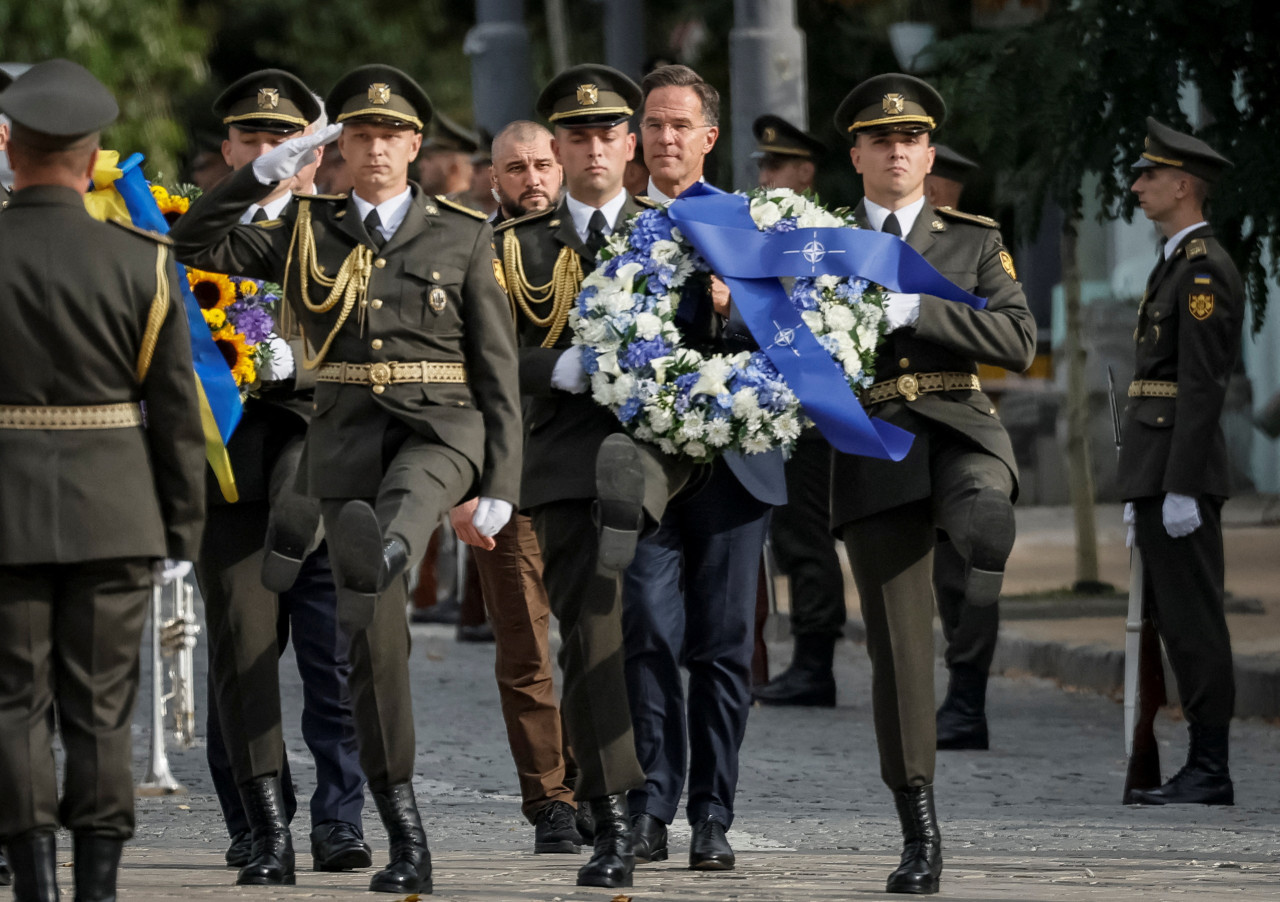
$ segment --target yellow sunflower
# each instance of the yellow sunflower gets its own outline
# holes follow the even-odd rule
[[[257,374],[251,351],[243,334],[234,332],[225,327],[213,336],[215,344],[227,362],[237,386],[249,385],[257,381]]]
[[[190,200],[183,196],[169,193],[162,185],[151,185],[150,190],[157,203],[160,211],[170,226],[174,224],[178,218],[189,210]]]
[[[225,327],[227,323],[226,314],[222,308],[214,308],[210,309],[202,309],[203,316],[210,329],[211,333],[217,333]]]
[[[232,280],[224,274],[210,273],[188,268],[187,275],[191,290],[201,308],[205,310],[230,306],[237,298],[236,287]]]

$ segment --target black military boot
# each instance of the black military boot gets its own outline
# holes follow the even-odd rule
[[[240,792],[252,835],[251,857],[247,865],[241,868],[236,881],[237,885],[294,885],[296,881],[294,851],[283,800],[279,776],[261,776],[240,785]]]
[[[937,741],[936,746],[938,750],[987,750],[989,746],[988,726],[985,714],[985,703],[988,675],[969,665],[958,664],[951,667],[947,695],[936,714]]]
[[[378,811],[388,835],[390,846],[389,864],[375,875],[370,882],[370,891],[401,894],[431,894],[433,890],[431,857],[411,782],[390,786],[384,791],[372,793]]]
[[[123,841],[117,838],[91,834],[77,833],[74,837],[74,856],[73,863],[75,887],[75,902],[115,902],[118,867],[123,847]]]
[[[578,872],[577,885],[612,888],[632,886],[635,860],[633,848],[631,828],[626,798],[624,793],[592,799],[589,803],[595,824],[595,831],[592,857]]]
[[[12,875],[14,902],[58,902],[59,896],[56,880],[56,838],[53,832],[33,832],[7,842],[7,853]]]
[[[895,802],[902,829],[904,844],[899,867],[888,878],[886,891],[890,893],[917,894],[933,894],[938,892],[942,867],[940,830],[937,823],[932,784],[895,792]]]
[[[776,677],[752,692],[754,699],[764,705],[834,707],[836,703],[836,685],[833,672],[833,660],[836,635],[796,635],[794,642],[793,658],[789,667]]]
[[[1130,790],[1126,803],[1150,805],[1181,804],[1234,805],[1233,784],[1228,770],[1229,747],[1229,725],[1213,726],[1189,724],[1190,744],[1186,764],[1168,782],[1157,788],[1149,790]]]

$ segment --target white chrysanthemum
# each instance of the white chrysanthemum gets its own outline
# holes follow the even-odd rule
[[[732,433],[730,421],[722,419],[716,419],[707,424],[705,436],[706,442],[713,447],[723,447],[729,443]]]
[[[772,445],[771,441],[767,434],[761,432],[757,432],[746,437],[743,442],[744,451],[748,454],[765,452],[770,450]]]
[[[604,373],[597,372],[591,375],[591,388],[593,398],[599,403],[607,405],[611,403],[612,393],[612,379]]]
[[[625,403],[636,392],[637,384],[637,380],[635,376],[629,373],[624,373],[613,381],[613,398],[612,403],[618,405]]]
[[[739,418],[758,417],[760,412],[757,393],[754,388],[742,388],[733,395],[732,415]]]
[[[840,281],[840,277],[824,274],[816,277],[815,282],[818,289],[823,291],[834,290]]]
[[[705,432],[704,422],[702,413],[695,411],[686,415],[679,425],[676,435],[678,441],[689,441],[701,439]]]
[[[798,418],[790,413],[782,413],[771,422],[771,428],[775,436],[784,441],[790,441],[796,439],[800,432],[800,424]]]
[[[579,326],[578,335],[583,343],[594,346],[608,335],[610,330],[603,320],[595,318],[588,318]]]
[[[859,346],[866,349],[870,349],[875,347],[879,339],[878,331],[874,325],[859,325],[856,330],[857,341]]]
[[[641,423],[634,428],[634,437],[642,441],[651,441],[654,437],[654,431],[647,425]]]
[[[828,328],[834,331],[847,333],[855,328],[857,324],[856,318],[849,308],[839,304],[830,304],[825,307],[823,312]]]
[[[634,321],[638,337],[645,340],[651,340],[655,338],[661,333],[663,325],[662,320],[653,313],[643,312],[637,314]]]
[[[664,437],[659,437],[657,440],[657,444],[662,452],[669,455],[673,455],[677,453],[677,447],[675,443],[669,439]]]
[[[852,355],[842,361],[844,371],[847,377],[855,380],[861,378],[862,370],[861,359],[856,355]]]

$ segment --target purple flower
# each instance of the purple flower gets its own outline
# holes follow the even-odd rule
[[[264,309],[258,306],[241,301],[230,305],[227,309],[228,320],[232,323],[235,329],[243,334],[248,344],[256,344],[265,340],[275,330],[275,324],[270,314]]]

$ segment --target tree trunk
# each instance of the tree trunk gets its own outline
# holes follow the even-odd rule
[[[1065,315],[1065,354],[1067,362],[1067,456],[1070,497],[1073,510],[1076,536],[1076,590],[1096,591],[1099,584],[1098,554],[1094,506],[1095,492],[1088,437],[1089,403],[1085,372],[1087,353],[1082,342],[1080,273],[1078,265],[1076,221],[1068,218],[1064,223],[1060,248]]]

